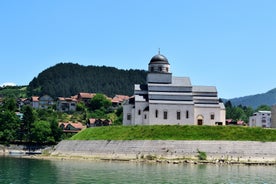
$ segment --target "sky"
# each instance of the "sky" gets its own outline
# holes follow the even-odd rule
[[[81,65],[108,66],[115,67],[119,69],[138,69],[147,70],[150,59],[159,52],[167,57],[171,66],[171,71],[174,76],[190,77],[192,85],[199,85],[216,86],[220,98],[231,98],[264,93],[276,87],[276,79],[275,75],[276,63],[276,0],[207,0],[136,0],[132,1],[124,0],[1,0],[0,8],[0,85],[9,82],[18,85],[28,85],[31,80],[44,70],[59,63],[77,63]]]

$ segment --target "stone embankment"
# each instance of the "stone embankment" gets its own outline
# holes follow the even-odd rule
[[[206,153],[208,161],[216,162],[239,163],[247,162],[256,163],[276,163],[276,142],[265,142],[243,141],[174,141],[152,140],[142,140],[120,141],[113,140],[111,141],[104,140],[94,141],[72,141],[66,140],[60,142],[55,148],[51,155],[54,156],[77,157],[83,157],[97,159],[126,160],[141,160],[145,159],[156,160],[191,160],[198,159],[198,151]]]

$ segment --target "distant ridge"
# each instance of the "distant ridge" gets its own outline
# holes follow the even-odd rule
[[[229,99],[231,101],[232,105],[238,106],[239,105],[245,106],[249,106],[255,109],[259,106],[262,105],[268,105],[270,106],[276,104],[276,88],[273,89],[268,91],[268,92],[260,94],[253,95],[241,97],[237,98]]]
[[[146,70],[132,70],[134,69],[126,70],[118,69],[114,67],[100,66],[85,66],[77,64],[71,63],[60,63],[43,71],[29,83],[27,90],[27,96],[39,96],[47,94],[55,98],[63,96],[68,97],[78,94],[79,92],[102,93],[109,96],[109,97],[113,97],[115,94],[132,95],[134,91],[134,84],[146,83]]]

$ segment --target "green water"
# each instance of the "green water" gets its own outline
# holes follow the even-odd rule
[[[122,162],[89,161],[61,160],[45,160],[27,159],[12,157],[0,157],[0,184],[36,184],[67,183],[86,184],[95,183],[112,183],[116,184],[127,183],[143,183],[147,184],[154,183],[169,183],[173,184],[178,183],[228,183],[276,183],[276,166],[255,166],[233,165],[204,165],[182,164],[160,164],[156,163],[152,164],[144,163]]]

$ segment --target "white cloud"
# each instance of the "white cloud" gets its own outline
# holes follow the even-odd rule
[[[1,83],[1,87],[12,86],[16,86],[16,84],[11,82],[6,82],[2,84]]]

